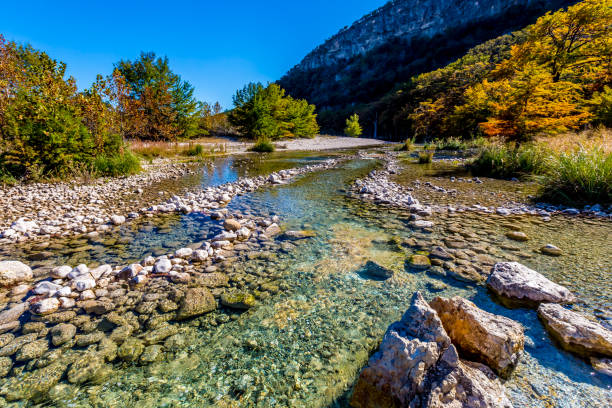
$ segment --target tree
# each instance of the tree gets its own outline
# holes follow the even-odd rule
[[[538,19],[536,23],[528,29],[528,40],[522,45],[515,47],[511,61],[515,64],[520,64],[529,60],[535,60],[540,65],[545,67],[550,71],[553,81],[557,82],[566,77],[572,77],[577,80],[576,75],[581,75],[594,68],[599,69],[610,70],[612,59],[612,43],[610,39],[612,35],[612,0],[585,0],[569,8],[565,11],[550,12]]]
[[[198,103],[193,96],[194,90],[193,86],[170,70],[168,57],[157,58],[154,52],[142,53],[136,61],[122,60],[114,66],[124,76],[127,83],[130,87],[130,97],[140,102],[140,109],[143,115],[136,118],[145,122],[140,126],[133,126],[131,137],[144,139],[163,140],[174,140],[178,138],[189,138],[198,134],[199,122]]]
[[[490,114],[487,120],[481,124],[484,133],[490,136],[498,136],[514,140],[525,140],[530,136],[539,133],[546,133],[553,134],[575,129],[586,122],[591,116],[584,105],[580,92],[580,86],[566,81],[555,82],[551,74],[534,63],[529,63],[511,77],[493,82],[485,81],[470,93],[476,98],[482,98],[469,103],[476,106],[486,104]]]
[[[356,114],[352,114],[346,121],[346,126],[344,131],[347,136],[356,137],[362,135],[362,129],[359,123],[359,116]]]
[[[46,53],[34,49],[30,46],[18,46],[0,39],[0,53],[2,72],[10,74],[1,81],[0,100],[2,107],[0,125],[0,138],[2,142],[0,153],[0,168],[16,177],[35,178],[43,174],[64,175],[75,163],[88,163],[93,159],[95,152],[92,137],[79,115],[76,84],[73,78],[65,78],[66,64],[51,59]]]
[[[234,108],[229,115],[229,121],[242,135],[257,139],[268,138],[273,140],[282,138],[297,137],[313,137],[319,130],[316,120],[315,107],[304,100],[296,100],[286,95],[284,90],[274,82],[266,87],[259,83],[250,83],[236,93],[234,97]]]

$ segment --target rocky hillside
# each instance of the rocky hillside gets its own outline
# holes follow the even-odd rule
[[[371,102],[390,90],[399,82],[408,80],[412,75],[440,67],[464,54],[467,50],[477,44],[532,23],[548,10],[556,9],[575,2],[566,0],[394,0],[362,18],[349,27],[345,28],[310,53],[278,82],[294,96],[307,99],[321,108],[339,108],[350,104]]]

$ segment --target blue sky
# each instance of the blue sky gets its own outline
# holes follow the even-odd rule
[[[251,81],[275,81],[297,63],[312,49],[346,25],[386,3],[386,0],[315,0],[295,2],[290,0],[250,1],[137,1],[123,0],[41,1],[35,0],[25,1],[5,0],[0,13],[0,32],[9,40],[29,43],[68,64],[68,73],[76,78],[80,88],[89,87],[98,73],[109,74],[114,63],[121,59],[134,59],[143,51],[154,51],[159,55],[168,55],[172,69],[195,86],[197,99],[212,102],[219,100],[224,108],[229,108],[234,90]]]

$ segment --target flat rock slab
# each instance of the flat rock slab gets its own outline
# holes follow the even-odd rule
[[[359,408],[400,407],[513,407],[504,392],[504,388],[491,370],[482,364],[465,362],[460,359],[436,312],[427,303],[418,291],[414,296],[410,307],[399,322],[393,323],[387,330],[379,349],[370,359],[367,366],[361,373],[354,390],[350,403],[352,407]]]
[[[555,338],[564,349],[585,356],[599,356],[612,357],[612,332],[596,322],[590,320],[578,313],[569,310],[557,304],[542,304],[538,309],[538,315],[551,335]]]
[[[491,273],[487,281],[488,288],[498,295],[512,300],[525,302],[526,304],[535,306],[541,303],[570,303],[575,301],[575,296],[566,288],[551,281],[537,272],[517,262],[504,262],[495,264]]]
[[[438,314],[446,331],[463,356],[486,364],[503,377],[507,377],[518,363],[524,348],[524,330],[521,324],[505,317],[492,314],[481,309],[467,299],[456,297],[449,299],[437,297],[429,304]]]

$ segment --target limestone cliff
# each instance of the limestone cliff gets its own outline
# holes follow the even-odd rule
[[[345,28],[311,52],[295,67],[278,82],[294,96],[305,98],[321,107],[341,107],[356,103],[369,103],[392,89],[399,82],[407,80],[413,75],[440,67],[460,56],[471,47],[510,31],[520,29],[533,22],[548,10],[554,10],[576,2],[565,0],[393,0]]]

